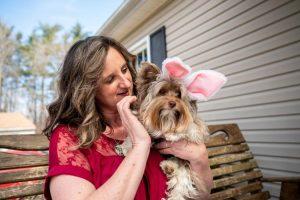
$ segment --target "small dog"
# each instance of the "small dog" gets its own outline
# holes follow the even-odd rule
[[[161,138],[172,142],[184,139],[189,142],[200,143],[204,142],[204,137],[208,134],[207,127],[203,121],[197,115],[196,99],[195,95],[199,98],[199,94],[195,94],[196,88],[192,85],[198,80],[194,77],[184,81],[181,79],[190,73],[191,69],[183,64],[181,60],[177,58],[167,59],[163,64],[163,72],[157,66],[148,62],[143,62],[137,77],[136,85],[138,94],[138,117],[152,138]],[[168,200],[199,199],[200,192],[196,187],[193,181],[192,173],[189,162],[175,157],[172,157],[160,163],[161,168],[168,178],[167,187],[167,192]],[[127,153],[131,145],[125,142],[123,152]],[[221,85],[218,85],[215,89],[219,89]],[[185,84],[188,83],[190,87]],[[211,93],[216,91],[214,89]]]
[[[163,138],[169,141],[177,141],[183,139],[191,142],[200,143],[204,141],[204,135],[207,135],[207,127],[201,119],[197,117],[197,110],[195,101],[192,101],[187,94],[187,90],[180,81],[172,78],[166,79],[162,76],[158,67],[150,63],[143,63],[137,78],[138,102],[140,101],[139,118],[153,138]],[[160,166],[168,179],[167,185],[168,187],[168,199],[171,200],[197,199],[199,195],[197,190],[193,182],[189,162],[174,157],[161,162]]]

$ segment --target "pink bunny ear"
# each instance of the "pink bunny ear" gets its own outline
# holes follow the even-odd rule
[[[221,87],[226,83],[227,79],[224,75],[218,72],[211,70],[202,70],[192,74],[186,78],[185,83],[186,86],[190,96],[193,100],[199,100],[206,101],[220,90]]]
[[[182,62],[180,58],[176,57],[172,58],[167,58],[162,64],[162,71],[164,76],[167,77],[171,77],[175,78],[182,79],[188,75],[190,73],[191,69],[188,65],[186,65]]]

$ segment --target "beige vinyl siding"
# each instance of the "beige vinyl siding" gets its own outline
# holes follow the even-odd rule
[[[128,47],[162,26],[166,27],[167,52],[169,57],[178,56],[194,68],[213,69],[225,73],[229,80],[225,87],[210,101],[199,104],[199,114],[208,124],[235,123],[239,125],[265,176],[273,176],[300,175],[300,0],[289,1],[285,0],[215,0],[207,1],[201,0],[193,1],[187,0],[183,1],[175,0],[152,17],[122,42]],[[266,190],[270,191],[273,199],[278,199],[280,184],[264,184]]]

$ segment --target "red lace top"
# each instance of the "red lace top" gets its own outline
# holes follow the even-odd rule
[[[114,173],[124,158],[124,157],[117,155],[114,150],[115,141],[111,139],[103,134],[101,136],[89,149],[83,149],[73,150],[72,146],[76,145],[77,140],[71,129],[64,125],[60,125],[54,129],[50,139],[49,154],[49,169],[45,184],[44,193],[46,199],[51,199],[49,187],[50,179],[51,177],[63,174],[72,175],[88,180],[97,188],[98,188],[110,178]],[[166,197],[166,177],[159,167],[159,164],[163,159],[157,150],[151,149],[146,166],[144,176],[138,188],[135,198],[135,200],[160,200]]]

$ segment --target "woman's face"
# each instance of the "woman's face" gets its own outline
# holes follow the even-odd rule
[[[132,95],[133,88],[132,77],[128,67],[127,63],[122,54],[115,49],[110,47],[108,51],[106,59],[104,65],[104,69],[100,79],[100,83],[97,90],[96,98],[98,103],[103,111],[116,111],[116,104],[122,99],[126,96]]]

